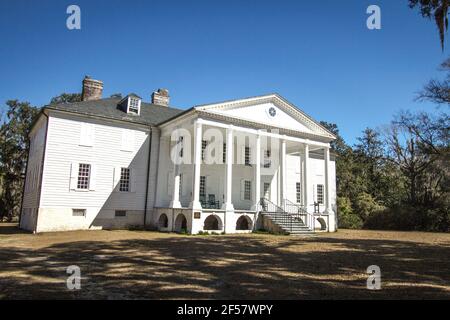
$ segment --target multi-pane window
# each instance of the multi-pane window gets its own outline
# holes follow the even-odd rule
[[[223,160],[222,158],[224,165],[226,162],[226,158],[227,160],[226,153],[226,143],[223,143],[223,155],[222,153],[223,158]]]
[[[244,200],[251,200],[251,181],[247,180],[245,180],[244,183]]]
[[[77,189],[89,189],[89,183],[91,170],[91,166],[90,164],[86,164],[80,163],[79,166],[78,176],[77,185]]]
[[[269,198],[270,190],[270,183],[268,182],[264,182],[263,187],[263,193],[265,198]]]
[[[116,210],[115,212],[115,216],[118,217],[125,217],[126,215],[126,210]]]
[[[318,184],[317,187],[317,201],[319,204],[323,204],[324,202],[324,186],[322,184]]]
[[[130,113],[139,114],[139,99],[130,97],[129,104],[129,111]]]
[[[205,198],[206,196],[206,176],[200,176],[200,184],[199,193],[200,197]]]
[[[271,154],[271,150],[265,150],[264,155],[264,168],[270,168],[271,166],[271,159],[270,161]]]
[[[124,192],[129,192],[130,190],[130,169],[128,168],[121,168],[120,178],[119,187],[119,191]]]
[[[301,203],[301,184],[300,182],[296,182],[296,201],[297,203]]]
[[[86,209],[72,209],[72,216],[83,217],[87,216],[86,215]]]
[[[181,158],[183,157],[184,145],[184,137],[182,136],[180,137],[179,138],[177,144],[178,144],[179,156]]]
[[[250,166],[251,165],[250,162],[250,147],[246,146],[245,149],[245,164],[246,166]]]
[[[203,161],[205,158],[205,150],[208,144],[208,141],[204,140],[202,140],[202,149],[201,156]]]

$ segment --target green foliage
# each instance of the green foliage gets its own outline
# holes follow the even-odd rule
[[[338,213],[339,217],[338,222],[339,228],[350,229],[358,229],[362,228],[363,224],[362,219],[358,215],[354,214],[351,202],[349,198],[345,197],[338,197],[337,200]]]
[[[363,226],[363,222],[361,218],[358,215],[354,214],[343,214],[339,216],[339,218],[338,222],[339,228],[348,229],[361,229]]]
[[[364,221],[371,215],[376,212],[383,211],[385,208],[382,206],[376,201],[375,200],[371,194],[363,192],[357,196],[354,203],[354,207],[355,211],[360,218]]]
[[[366,128],[354,147],[347,146],[340,136],[336,125],[324,122],[322,124],[339,137],[334,147],[337,157],[336,167],[338,219],[339,227],[346,228],[356,228],[416,230],[450,231],[449,195],[450,179],[450,147],[449,142],[450,118],[444,111],[435,116],[425,112],[413,113],[402,113],[394,118],[391,125],[381,132]]]
[[[433,18],[438,28],[442,50],[444,50],[444,45],[445,33],[448,29],[448,11],[450,3],[449,0],[409,0],[409,4],[410,8],[414,8],[418,7],[422,16],[429,19]]]
[[[82,98],[81,94],[77,93],[63,93],[58,96],[52,98],[50,102],[50,104],[70,103],[76,102],[80,102],[82,99]]]
[[[10,100],[6,102],[7,108],[4,120],[5,121],[0,128],[0,173],[2,185],[0,203],[0,220],[6,219],[8,222],[18,217],[20,210],[24,180],[29,147],[29,141],[28,136],[31,128],[31,124],[38,111],[27,102],[20,102],[17,100]]]

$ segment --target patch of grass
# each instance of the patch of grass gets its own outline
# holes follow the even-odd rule
[[[199,235],[206,235],[204,236],[211,235],[224,235],[225,233],[226,232],[217,233],[219,232],[211,231],[212,232],[206,231],[200,231],[196,234]]]
[[[321,233],[311,238],[303,238],[279,236],[264,231],[253,234],[239,234],[215,237],[183,236],[171,233],[151,232],[137,232],[125,230],[101,231],[78,231],[43,233],[36,235],[20,232],[14,227],[0,224],[0,299],[233,299],[237,300],[252,299],[450,299],[450,280],[448,272],[450,268],[450,233],[397,232],[340,229],[338,233]],[[80,267],[82,276],[81,290],[69,291],[66,285],[66,267],[75,264]],[[366,288],[367,276],[367,267],[374,264],[380,266],[382,274],[382,289],[373,291]]]

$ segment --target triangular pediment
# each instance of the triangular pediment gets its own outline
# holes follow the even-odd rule
[[[199,106],[196,107],[197,110],[235,119],[239,119],[249,121],[283,129],[293,130],[304,133],[318,135],[329,138],[334,139],[334,135],[324,128],[321,125],[295,106],[276,94],[255,97]]]

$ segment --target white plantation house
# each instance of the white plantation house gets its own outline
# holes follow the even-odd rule
[[[30,146],[20,224],[21,228],[37,232],[68,230],[143,227],[167,231],[187,232],[195,234],[201,231],[235,233],[262,229],[293,234],[336,230],[336,205],[335,160],[329,146],[335,136],[303,112],[277,94],[272,94],[198,106],[183,110],[169,107],[168,90],[160,89],[153,93],[151,103],[145,103],[138,95],[130,94],[123,98],[102,98],[103,82],[86,77],[83,81],[82,102],[44,106],[33,125],[30,135]]]

